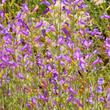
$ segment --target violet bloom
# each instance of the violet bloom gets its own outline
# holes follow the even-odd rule
[[[52,1],[54,4],[55,5],[57,0],[52,0]]]
[[[109,57],[110,57],[110,49],[107,49],[106,51]]]
[[[100,97],[99,101],[102,102],[106,101],[105,100],[105,98],[104,97]]]
[[[87,49],[91,46],[92,42],[93,41],[84,40],[83,43],[83,45],[85,45]]]
[[[103,15],[99,18],[104,19],[105,18],[106,19],[110,19],[110,16],[106,14]]]
[[[22,73],[18,73],[17,76],[19,79],[25,79],[24,75]]]
[[[110,88],[107,89],[107,95],[106,93],[107,97],[107,102],[109,102],[110,104]]]
[[[8,33],[7,32],[3,38],[6,43],[6,44],[10,44],[11,46],[12,42],[12,36]]]
[[[10,61],[10,57],[6,55],[2,55],[1,60],[6,63],[8,63]]]
[[[78,5],[81,0],[75,0],[74,3],[73,9],[75,10],[76,9],[76,5],[77,7]]]
[[[51,5],[50,2],[47,1],[47,0],[43,0],[45,1],[41,2],[41,4],[46,4],[44,5],[50,6]]]
[[[44,29],[42,29],[42,35],[45,36],[46,36],[46,30]]]
[[[48,33],[50,31],[55,32],[55,30],[56,30],[54,25],[50,25],[47,30]]]
[[[26,106],[29,108],[31,108],[31,104],[30,103],[26,103]]]
[[[77,93],[72,87],[68,87],[68,90],[71,94],[76,95]]]
[[[94,66],[100,63],[104,63],[103,62],[99,57],[91,64]]]
[[[36,26],[36,28],[40,28],[43,24],[43,21],[40,21]]]
[[[78,7],[81,9],[84,8],[88,7],[87,6],[85,3],[81,3]]]
[[[18,19],[18,24],[20,27],[20,32],[25,35],[28,36],[29,34],[29,28],[27,24],[25,24],[25,23],[22,19]]]
[[[106,38],[105,45],[106,47],[110,48],[110,37],[108,38]]]
[[[31,56],[32,52],[31,45],[27,43],[28,44],[25,44],[23,48],[22,47],[21,51],[25,51],[26,49],[27,54],[30,54]]]
[[[60,64],[63,66],[67,65],[64,63],[66,62],[64,62],[60,60]]]
[[[79,107],[83,107],[83,105],[80,101],[79,99],[75,98],[74,99],[74,103],[76,103]]]
[[[6,1],[7,0],[2,0],[2,4],[4,4]]]
[[[0,30],[4,29],[4,27],[0,22]],[[0,31],[0,33],[1,33],[1,32]]]
[[[66,11],[66,13],[67,15],[72,13],[71,12],[71,11],[64,6],[62,7],[62,11]]]
[[[80,19],[78,23],[80,25],[86,25],[87,23],[82,19]]]
[[[49,64],[47,64],[46,67],[47,71],[50,72],[52,71],[52,66]]]
[[[47,7],[43,13],[44,14],[46,14],[51,10]]]
[[[91,95],[88,100],[88,101],[90,104],[94,104],[93,97]]]
[[[39,99],[40,99],[47,102],[48,101],[45,96],[41,95],[40,94]]]
[[[32,97],[31,100],[32,103],[35,104],[36,104],[36,97]]]
[[[23,4],[23,11],[28,12],[29,12],[29,9],[27,4]]]
[[[66,28],[62,28],[62,30],[68,39],[69,38],[71,37],[70,33]]]
[[[79,64],[80,69],[86,71],[86,63],[80,61]]]
[[[6,48],[6,51],[12,54],[14,54],[14,49],[8,48]]]
[[[102,34],[96,27],[94,30],[90,32],[91,36],[97,35],[101,35]]]
[[[59,36],[58,39],[58,43],[59,45],[63,45],[65,41],[64,37],[63,36]]]
[[[5,12],[4,11],[0,11],[0,16],[3,18],[5,18]]]
[[[72,61],[70,57],[66,54],[66,56],[65,54],[63,58],[69,62],[67,63],[71,63],[71,61]]]
[[[104,84],[104,78],[99,78],[98,81],[98,85],[100,85]]]
[[[46,52],[46,56],[48,59],[52,58],[52,54],[49,50],[47,51]]]
[[[103,91],[103,88],[100,84],[97,88],[97,92],[100,93],[104,92]]]
[[[79,48],[77,48],[74,53],[73,57],[75,58],[73,59],[79,60],[81,57],[81,52]]]
[[[66,0],[62,0],[62,3],[66,5],[68,4],[68,1]]]
[[[73,95],[72,94],[68,97],[67,102],[71,102],[73,99]]]
[[[35,38],[35,42],[39,42],[41,37],[42,36],[38,36]]]
[[[57,80],[58,78],[58,72],[54,69],[52,73],[53,73],[53,78]]]
[[[73,49],[74,47],[74,43],[71,41],[67,41],[67,44],[70,49]]]

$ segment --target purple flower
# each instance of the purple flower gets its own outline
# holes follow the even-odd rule
[[[104,102],[105,98],[104,97],[100,97],[99,101],[100,100],[102,102]]]
[[[21,19],[18,19],[18,26],[19,24],[20,28],[27,29],[29,30],[29,28],[27,24]]]
[[[80,19],[78,23],[80,25],[86,25],[87,23],[82,19]]]
[[[40,95],[39,98],[40,99],[47,102],[48,101],[44,95]]]
[[[63,36],[59,36],[58,39],[58,44],[63,45],[65,41],[64,37]]]
[[[42,29],[42,35],[45,36],[46,36],[46,30],[44,29]]]
[[[28,12],[29,11],[28,6],[26,3],[24,4],[23,5],[23,11]]]
[[[12,36],[8,33],[6,33],[6,34],[3,38],[6,43],[6,44],[10,44],[11,46],[12,42]]]
[[[26,106],[29,108],[31,108],[31,104],[30,103],[26,103]]]
[[[110,57],[110,49],[107,49],[106,51],[109,57]]]
[[[42,36],[38,36],[35,38],[35,42],[39,42],[41,37]]]
[[[0,11],[0,15],[3,19],[5,16],[5,12],[4,11]]]
[[[83,42],[83,46],[84,45],[87,47],[85,48],[89,48],[92,43],[92,41],[84,40]]]
[[[104,78],[99,78],[98,80],[98,84],[101,85],[104,83]]]
[[[100,84],[97,88],[97,92],[100,93],[104,92],[103,91],[103,89],[101,85]]]
[[[73,9],[75,9],[78,4],[80,1],[81,0],[76,0],[74,1],[74,5]]]
[[[36,104],[36,98],[34,97],[32,97],[31,100],[33,104]]]
[[[47,7],[45,11],[44,10],[43,14],[46,14],[51,10]]]
[[[81,69],[82,70],[86,71],[86,63],[80,61],[79,64],[79,65]]]
[[[73,95],[72,94],[68,97],[67,102],[71,102],[73,99]]]
[[[106,14],[103,15],[99,18],[104,19],[105,18],[106,19],[110,19],[110,16]]]
[[[40,21],[36,26],[36,28],[40,28],[43,24],[43,21]]]
[[[55,5],[57,0],[52,0],[52,1],[54,4]]]
[[[91,36],[97,35],[101,35],[102,34],[99,30],[95,28],[94,30],[90,32]]]
[[[6,48],[6,51],[12,54],[14,54],[14,49],[8,48]]]
[[[53,67],[49,64],[47,64],[46,67],[47,71],[51,72],[52,68]]]
[[[108,95],[107,96],[107,102],[110,102],[110,94]]]
[[[71,63],[71,59],[68,55],[67,53],[63,58],[69,62],[70,63]]]
[[[67,44],[69,48],[73,49],[74,47],[74,43],[71,41],[67,41]]]
[[[41,4],[46,4],[44,5],[50,6],[51,5],[50,2],[47,1],[47,0],[43,0],[45,1],[41,2]]]
[[[6,1],[7,0],[2,0],[2,4],[4,4]]]
[[[62,28],[62,30],[68,39],[69,38],[71,37],[70,33],[66,28]]]
[[[81,9],[84,8],[88,7],[87,6],[85,3],[81,3],[78,7]]]
[[[56,32],[54,31],[56,30],[54,25],[50,25],[48,29],[48,31]]]
[[[75,98],[74,99],[74,103],[76,103],[79,107],[83,107],[83,105],[80,101],[79,99]]]
[[[110,48],[110,37],[108,38],[106,38],[105,45],[106,47]]]
[[[103,62],[99,57],[91,64],[94,66],[100,63],[104,63]]]
[[[25,79],[24,75],[22,73],[18,73],[17,76],[17,77],[21,79]]]
[[[90,104],[94,104],[93,97],[91,95],[88,100],[88,101]]]
[[[66,13],[67,15],[72,13],[71,12],[71,11],[64,6],[62,7],[62,11],[66,11]]]
[[[74,95],[78,94],[77,93],[72,87],[68,87],[68,91]]]
[[[46,56],[48,59],[52,58],[52,55],[50,51],[48,51],[46,52]]]
[[[52,74],[53,72],[53,78],[56,79],[58,78],[58,73],[54,68]]]
[[[79,60],[81,57],[81,52],[79,48],[78,47],[75,51],[73,57],[74,55],[74,59]]]
[[[1,60],[6,63],[8,63],[10,61],[10,57],[6,55],[2,55]]]

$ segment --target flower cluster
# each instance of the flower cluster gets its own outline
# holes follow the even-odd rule
[[[12,12],[9,12],[5,9],[8,1],[2,0],[0,14],[0,89],[1,87],[0,94],[1,98],[0,101],[5,109],[11,108],[10,109],[38,109],[45,110],[43,109],[53,110],[62,109],[60,110],[79,109],[94,109],[96,110],[100,108],[104,109],[105,104],[107,108],[109,104],[109,97],[110,93],[109,88],[106,84],[109,80],[109,76],[110,40],[110,33],[109,22],[110,16],[105,12],[104,4],[107,2],[102,3],[98,6],[95,2],[90,2],[86,0],[43,0],[39,2],[41,3],[36,3],[35,7],[31,9],[29,3],[24,3],[20,6],[13,2],[9,3],[14,5],[19,9],[12,18]],[[40,5],[43,11],[39,17],[35,15],[40,12]],[[94,5],[97,8],[93,8]]]

